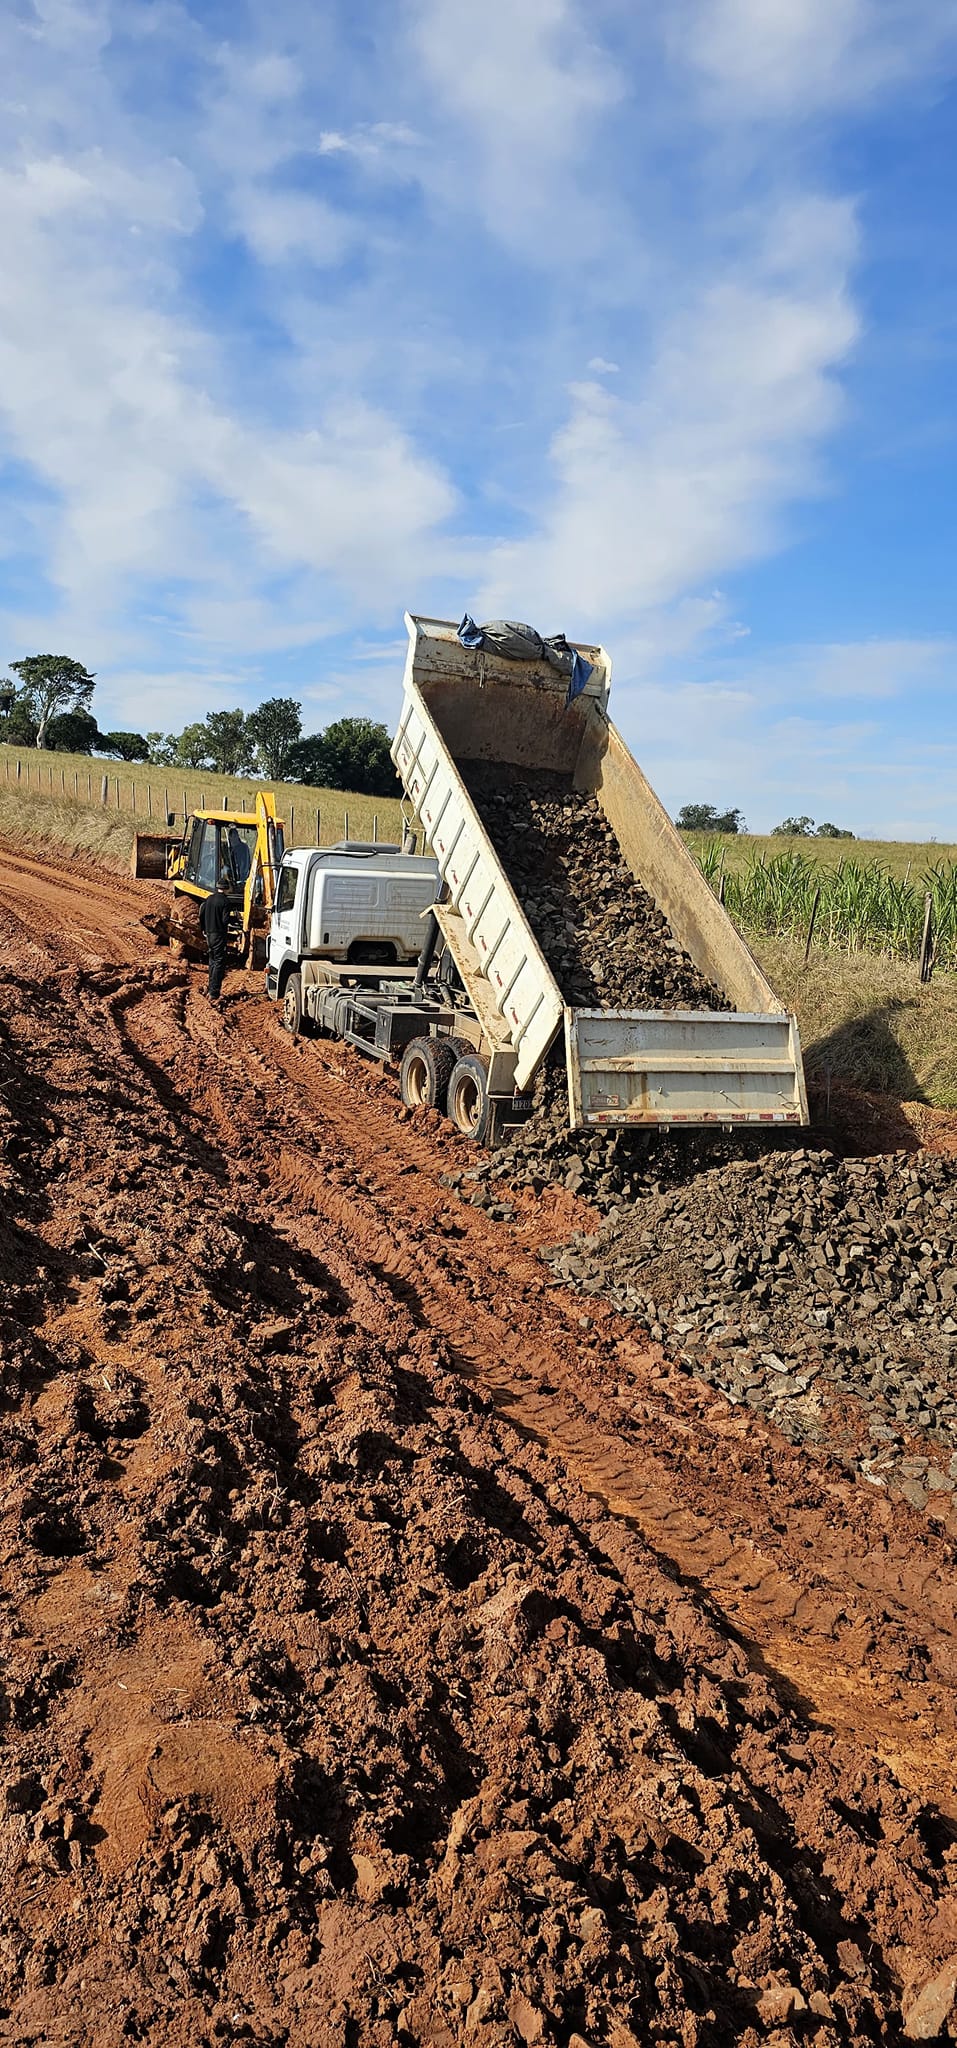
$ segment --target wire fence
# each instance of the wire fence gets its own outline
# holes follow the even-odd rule
[[[173,781],[161,782],[145,773],[118,774],[92,763],[87,770],[57,760],[56,754],[33,750],[24,754],[3,753],[3,779],[10,788],[103,811],[124,812],[149,831],[183,830],[189,816],[200,810],[226,810],[254,816],[256,797],[216,781],[191,792]],[[330,836],[329,843],[350,838],[350,811],[328,804],[314,805],[304,801],[284,803],[285,838],[287,846],[322,844],[323,830]],[[379,842],[379,813],[372,811],[370,836],[373,842]],[[368,830],[368,806],[362,806],[366,817],[358,822]]]

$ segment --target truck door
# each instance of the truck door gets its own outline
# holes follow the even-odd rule
[[[282,960],[292,954],[298,958],[300,951],[300,911],[296,908],[301,868],[299,863],[287,862],[280,870],[275,902],[270,924],[269,949],[269,966],[278,968]]]

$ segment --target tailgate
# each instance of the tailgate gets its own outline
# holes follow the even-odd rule
[[[625,1126],[671,1124],[806,1123],[807,1109],[796,1019],[787,1013],[749,1014],[702,1011],[637,1012],[565,1009],[565,1022],[571,1126]]]

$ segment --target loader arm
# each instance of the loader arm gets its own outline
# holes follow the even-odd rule
[[[275,900],[276,880],[284,849],[283,828],[276,811],[275,799],[272,792],[257,792],[256,805],[257,838],[255,854],[246,879],[243,902],[243,932],[248,936],[255,920],[256,913],[261,910],[266,921],[271,914]]]

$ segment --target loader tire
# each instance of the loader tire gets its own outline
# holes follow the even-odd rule
[[[445,1112],[449,1080],[457,1060],[457,1052],[449,1040],[422,1037],[411,1040],[405,1050],[400,1067],[400,1090],[403,1103],[410,1108],[432,1107]]]
[[[447,1097],[448,1113],[457,1130],[464,1136],[479,1144],[488,1142],[493,1131],[494,1108],[488,1089],[488,1065],[486,1060],[472,1049],[458,1058],[449,1080]]]
[[[299,973],[291,973],[285,984],[282,1001],[282,1022],[285,1029],[296,1038],[303,1034],[305,1021],[304,1015],[301,977]]]

